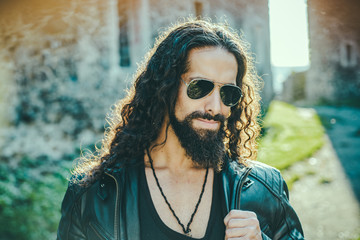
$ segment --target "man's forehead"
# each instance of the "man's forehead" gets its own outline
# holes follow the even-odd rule
[[[238,66],[235,56],[231,53],[225,49],[221,47],[208,47],[193,49],[190,51],[188,63],[188,68],[187,72],[182,77],[188,81],[197,78],[202,78],[216,82],[222,82],[228,84],[235,84],[237,76]]]

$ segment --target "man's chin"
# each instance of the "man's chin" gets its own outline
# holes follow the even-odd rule
[[[197,128],[193,128],[195,132],[196,132],[200,139],[205,140],[209,139],[210,137],[211,139],[216,137],[218,133],[219,130],[217,129],[215,130],[211,129]]]
[[[170,123],[174,131],[180,142],[181,146],[185,149],[188,156],[191,157],[195,165],[202,167],[217,167],[221,162],[225,153],[225,147],[223,142],[225,134],[223,121],[218,121],[220,126],[216,129],[212,129],[204,128],[201,124],[199,129],[197,128],[198,124],[194,120],[200,118],[196,116],[194,117],[188,116],[182,121],[177,120],[174,115],[170,115]]]

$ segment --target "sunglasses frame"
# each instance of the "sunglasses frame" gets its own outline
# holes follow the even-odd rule
[[[182,82],[183,81],[187,88],[187,94],[190,99],[192,99],[197,100],[193,98],[191,98],[188,94],[188,88],[193,81],[199,81],[199,80],[211,82],[214,86],[212,90],[204,96],[200,98],[196,98],[199,99],[203,98],[209,95],[213,92],[217,84],[219,87],[219,91],[221,91],[221,88],[225,86],[229,86],[234,87],[240,90],[240,97],[238,101],[235,104],[231,105],[226,105],[221,98],[222,102],[225,106],[232,107],[238,104],[243,96],[241,88],[235,85],[231,84],[227,84],[214,81],[207,79],[202,78],[198,78],[192,79],[189,83],[185,83],[187,82],[181,78]]]

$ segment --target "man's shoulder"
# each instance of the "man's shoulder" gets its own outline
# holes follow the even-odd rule
[[[108,187],[109,185],[113,185],[115,179],[114,175],[118,179],[121,174],[122,176],[122,171],[118,171],[118,172],[110,174],[106,172],[103,172],[102,174],[95,178],[91,179],[87,176],[85,180],[85,177],[80,175],[72,175],[69,181],[67,192],[69,192],[76,198],[82,197],[85,194],[93,193],[102,188]]]
[[[250,174],[251,177],[255,179],[261,183],[271,191],[275,193],[276,195],[280,195],[282,191],[283,187],[283,183],[284,181],[279,170],[275,168],[264,163],[263,163],[256,161],[252,161],[249,165],[251,166],[252,170]]]
[[[116,189],[122,189],[128,179],[132,179],[128,183],[136,182],[137,178],[138,166],[133,166],[129,167],[117,168],[111,169],[107,169],[100,174],[95,178],[91,179],[86,179],[89,181],[83,181],[82,176],[77,175],[73,175],[70,180],[67,192],[70,192],[72,196],[76,199],[97,195],[104,200],[110,194],[116,192]]]
[[[282,191],[283,187],[283,181],[284,181],[279,170],[273,167],[261,162],[248,160],[246,163],[246,165],[235,162],[231,162],[230,167],[234,169],[236,173],[244,172],[246,168],[247,169],[251,169],[250,173],[249,174],[249,179],[254,182],[262,185],[272,192],[273,193],[277,195],[280,195]]]

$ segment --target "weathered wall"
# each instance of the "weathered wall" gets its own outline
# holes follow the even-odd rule
[[[112,103],[120,97],[126,84],[124,80],[130,79],[138,64],[152,45],[159,32],[181,18],[196,15],[196,4],[201,6],[201,16],[210,17],[215,21],[227,20],[231,27],[238,31],[242,31],[256,55],[258,71],[265,81],[265,87],[263,93],[264,103],[268,102],[272,96],[272,87],[270,61],[268,6],[266,0],[246,1],[201,1],[187,0],[183,1],[153,0],[110,0],[106,1],[96,0],[62,0],[56,1],[26,0],[8,1],[0,7],[0,40],[2,68],[6,68],[7,77],[0,82],[0,91],[7,93],[1,95],[0,108],[2,112],[0,122],[0,145],[4,150],[1,154],[2,159],[41,158],[62,159],[67,158],[71,159],[75,149],[79,147],[79,141],[84,147],[98,140],[103,131],[104,117]],[[130,47],[124,50],[129,52],[130,60],[129,65],[119,67],[120,59],[119,40],[126,32]]]
[[[332,0],[308,0],[308,10],[311,66],[307,76],[306,89],[307,99],[313,102],[321,101],[336,102],[360,101],[360,2],[356,0],[346,0],[342,1]]]
[[[269,17],[268,0],[242,1],[223,1],[211,0],[210,15],[213,19],[220,18],[226,16],[231,26],[238,31],[243,33],[245,39],[249,42],[256,61],[256,69],[258,73],[262,78],[264,82],[264,87],[262,93],[263,102],[266,106],[270,102],[273,97],[274,93],[273,89],[270,56],[270,40]]]
[[[268,0],[259,0],[253,1],[237,0],[227,1],[211,0],[207,1],[201,0],[194,1],[194,0],[175,1],[163,0],[133,0],[135,1],[126,0],[121,2],[133,6],[128,10],[129,18],[129,33],[132,37],[131,45],[132,59],[132,65],[128,68],[133,70],[137,67],[135,63],[143,58],[144,50],[148,50],[153,44],[158,34],[172,24],[176,23],[178,20],[185,19],[190,16],[196,17],[196,4],[201,5],[201,17],[210,18],[215,22],[222,22],[226,20],[233,29],[244,34],[245,39],[251,44],[251,48],[256,58],[256,67],[259,74],[263,78],[265,85],[262,94],[265,104],[269,102],[273,96],[273,90],[270,57],[270,38],[269,25],[268,4]],[[139,14],[145,10],[149,10],[147,15]],[[141,35],[142,45],[137,42]],[[141,20],[137,16],[142,16]]]
[[[0,89],[11,89],[9,97],[2,101],[2,111],[8,113],[4,121],[9,125],[0,129],[1,160],[11,160],[13,166],[23,158],[60,160],[72,157],[79,145],[79,141],[84,146],[95,142],[103,131],[104,123],[104,117],[110,106],[119,96],[123,87],[116,77],[116,71],[118,64],[118,34],[116,1],[110,0],[105,3],[99,0],[69,0],[49,1],[31,0],[31,2],[15,1],[8,5],[0,7],[0,39],[2,66],[8,72],[13,73],[0,82]]]
[[[8,109],[7,99],[9,99],[11,95],[11,89],[8,89],[13,86],[11,83],[12,75],[12,71],[6,67],[1,65],[0,66],[0,126],[8,126],[10,125],[11,117],[10,118],[11,112],[9,108]],[[1,58],[0,62],[4,62],[6,60],[2,59]]]
[[[306,73],[308,72],[304,71],[306,72],[292,72],[290,76],[283,82],[283,89],[281,97],[281,100],[293,103],[297,101],[301,101],[304,100],[305,96],[305,89]]]

